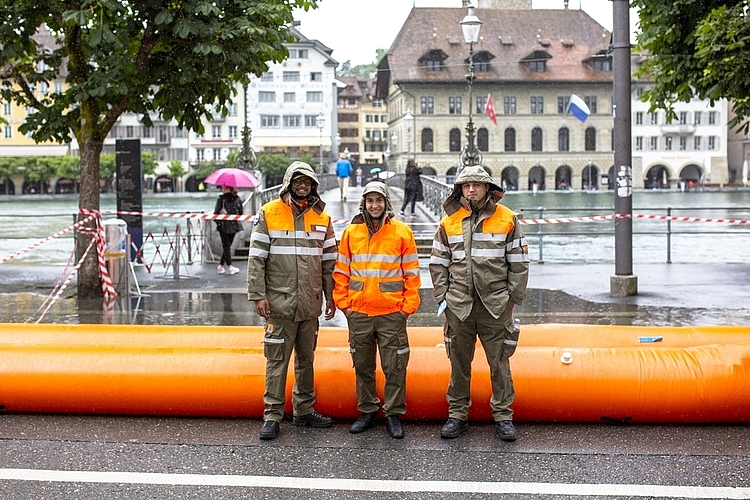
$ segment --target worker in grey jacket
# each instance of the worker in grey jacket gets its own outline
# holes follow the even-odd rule
[[[470,396],[471,367],[477,339],[482,343],[490,368],[492,395],[490,404],[498,435],[505,441],[515,441],[516,432],[512,422],[514,391],[509,359],[515,351],[519,333],[514,324],[513,308],[524,301],[527,286],[529,263],[527,242],[513,211],[499,203],[504,192],[481,166],[464,167],[456,178],[453,190],[444,204],[445,213],[435,234],[429,267],[436,300],[446,316],[445,343],[451,365],[451,376],[447,394],[449,418],[441,431],[442,438],[454,438],[467,430]]]
[[[253,301],[256,314],[266,319],[264,346],[266,361],[266,378],[264,423],[260,431],[260,438],[265,440],[277,438],[285,406],[285,393],[287,370],[293,349],[295,353],[295,381],[292,400],[294,426],[330,427],[333,420],[313,410],[315,400],[313,362],[323,298],[326,302],[325,318],[329,321],[334,315],[336,309],[332,298],[333,284],[332,274],[337,254],[337,247],[330,216],[324,210],[325,204],[318,195],[318,179],[312,168],[306,163],[295,161],[288,168],[284,176],[279,198],[265,204],[253,221],[247,270],[247,284],[248,300]]]

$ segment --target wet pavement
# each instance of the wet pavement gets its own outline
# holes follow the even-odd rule
[[[336,421],[332,429],[299,428],[283,421],[279,439],[264,443],[257,438],[261,422],[256,419],[168,418],[159,417],[10,414],[0,412],[0,494],[4,498],[196,498],[432,499],[473,498],[551,499],[562,498],[750,498],[750,428],[746,425],[645,425],[621,423],[577,424],[517,422],[518,442],[500,442],[491,423],[472,423],[468,432],[453,440],[439,439],[441,422],[405,421],[405,440],[389,439],[382,422],[374,429],[359,435],[348,434],[349,421]],[[737,264],[652,264],[635,266],[639,295],[620,299],[609,296],[609,281],[614,265],[531,264],[528,300],[515,311],[523,323],[570,323],[656,325],[750,324],[750,266]],[[99,314],[107,322],[147,324],[209,324],[242,325],[261,324],[245,297],[245,263],[238,262],[241,272],[234,276],[218,275],[214,264],[185,266],[178,280],[167,270],[134,268],[143,295],[120,299],[115,310]],[[0,275],[6,293],[0,294],[0,312],[4,321],[24,321],[34,313],[61,271],[57,268],[1,266]],[[73,298],[65,298],[52,307],[43,321],[75,323],[98,316],[80,311]],[[423,261],[423,305],[409,324],[440,326]],[[333,217],[349,217],[356,205],[328,201]],[[345,326],[340,313],[328,326]],[[428,224],[429,215],[422,212],[418,218]],[[27,479],[9,479],[25,473]],[[353,188],[347,198],[357,199]]]

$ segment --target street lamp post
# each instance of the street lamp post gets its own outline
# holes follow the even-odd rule
[[[469,44],[469,74],[465,76],[469,84],[469,119],[466,128],[466,133],[467,143],[460,154],[461,168],[468,166],[473,166],[481,164],[482,159],[481,154],[477,148],[475,142],[475,130],[472,118],[473,100],[473,83],[475,78],[473,56],[473,45],[477,43],[482,22],[478,18],[474,13],[474,7],[469,4],[467,14],[460,23],[464,38],[465,43]]]
[[[316,119],[316,125],[318,126],[320,134],[319,153],[319,172],[324,172],[323,165],[323,141],[322,136],[325,123],[325,119],[321,111]]]

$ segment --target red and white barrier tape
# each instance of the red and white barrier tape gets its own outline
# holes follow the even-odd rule
[[[25,248],[7,256],[0,261],[0,264],[13,259],[39,246],[72,230],[77,229],[96,217],[93,215],[77,222],[68,227],[32,244]]]
[[[117,295],[106,267],[106,260],[104,255],[106,251],[105,230],[102,221],[102,214],[100,211],[88,209],[80,209],[79,212],[85,215],[93,215],[96,219],[96,225],[95,232],[92,236],[96,242],[98,266],[100,279],[101,279],[102,289],[105,299],[109,300],[114,299]]]

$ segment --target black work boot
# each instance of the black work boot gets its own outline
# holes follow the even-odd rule
[[[260,440],[273,440],[278,436],[279,432],[279,423],[274,421],[268,421],[264,422],[261,428],[260,433]]]
[[[395,439],[404,439],[404,432],[398,415],[390,415],[386,417],[385,422],[386,428],[390,436]]]
[[[441,437],[445,439],[450,439],[458,437],[461,433],[465,432],[468,428],[468,423],[466,420],[462,420],[454,418],[449,418],[446,423],[441,430]]]
[[[309,426],[317,428],[327,428],[332,426],[333,420],[329,417],[323,415],[314,410],[312,412],[306,415],[296,416],[293,417],[293,425],[298,426]]]
[[[371,413],[363,413],[361,417],[350,427],[349,432],[353,434],[357,434],[374,427],[376,424],[376,418],[377,412],[373,412]]]
[[[516,432],[514,426],[510,420],[496,421],[496,430],[498,434],[502,440],[511,442],[516,440],[517,438]]]

